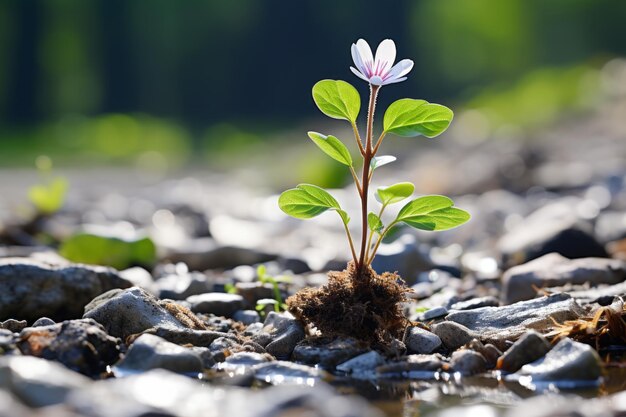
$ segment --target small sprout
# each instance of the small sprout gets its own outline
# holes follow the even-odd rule
[[[265,265],[262,264],[257,267],[257,277],[260,283],[264,284],[268,283],[272,285],[273,289],[274,297],[271,301],[275,301],[274,306],[274,311],[279,312],[282,310],[286,310],[287,306],[283,302],[282,296],[280,291],[279,282],[290,282],[290,278],[286,277],[273,277],[268,274]],[[259,303],[263,300],[259,300],[256,307],[257,311],[261,311],[270,303],[266,302],[262,304]]]
[[[347,146],[336,137],[309,131],[308,136],[324,153],[347,167],[351,172],[361,204],[361,246],[357,253],[349,226],[350,216],[328,192],[314,185],[302,184],[281,194],[278,201],[279,207],[287,214],[298,219],[310,219],[328,211],[337,211],[343,224],[352,255],[357,277],[364,275],[370,266],[383,239],[400,223],[422,230],[439,231],[456,227],[468,221],[471,215],[455,206],[451,199],[443,196],[422,196],[407,203],[400,211],[397,217],[389,222],[384,221],[383,216],[386,207],[411,197],[415,186],[407,181],[379,188],[374,195],[381,206],[377,213],[368,211],[368,199],[373,173],[376,169],[395,161],[396,157],[389,155],[376,156],[386,134],[393,134],[403,137],[423,136],[432,139],[447,130],[453,118],[453,112],[447,107],[422,100],[405,98],[393,102],[384,113],[382,131],[376,141],[373,132],[374,116],[378,94],[383,86],[403,81],[414,65],[412,60],[404,59],[395,64],[396,48],[393,40],[385,39],[378,47],[374,56],[366,40],[360,39],[350,48],[355,66],[350,68],[353,73],[369,84],[370,90],[366,121],[365,136],[361,136],[356,121],[361,109],[361,101],[358,91],[349,83],[339,80],[322,80],[314,85],[312,93],[314,102],[322,113],[332,118],[349,121],[362,162],[362,174],[359,178],[354,169],[354,161]]]
[[[61,176],[51,177],[52,167],[52,161],[49,157],[42,155],[37,158],[35,164],[42,178],[42,184],[34,185],[29,188],[28,193],[28,198],[40,215],[50,215],[59,211],[64,205],[69,184],[66,178]]]
[[[237,294],[238,292],[238,291],[235,285],[231,283],[228,283],[224,284],[224,289],[226,293],[231,294]]]

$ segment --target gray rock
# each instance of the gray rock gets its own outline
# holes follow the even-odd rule
[[[258,282],[240,282],[236,283],[235,287],[237,290],[237,294],[241,295],[249,306],[255,306],[259,300],[264,299],[274,299],[274,290],[273,285],[269,283],[265,284]]]
[[[381,245],[372,264],[372,268],[381,273],[387,271],[392,272],[397,271],[400,276],[405,280],[408,285],[415,284],[419,273],[432,269],[434,265],[430,259],[427,250],[420,247],[415,236],[411,234],[405,234],[392,243]]]
[[[172,263],[183,262],[188,265],[189,269],[200,271],[219,269],[230,269],[240,265],[254,265],[274,260],[278,257],[273,254],[264,253],[253,249],[231,246],[221,246],[211,238],[207,237],[190,240],[181,245],[170,249],[166,256]]]
[[[245,325],[249,325],[255,323],[260,322],[260,317],[259,313],[255,310],[238,310],[233,316],[233,320],[240,322]]]
[[[34,322],[31,327],[41,327],[48,326],[56,324],[53,320],[47,317],[41,317]]]
[[[513,267],[505,272],[503,276],[504,286],[503,290],[505,302],[511,303],[536,297],[536,289],[562,286],[568,284],[579,285],[589,283],[592,287],[601,284],[615,284],[620,283],[626,279],[626,262],[621,260],[598,258],[586,258],[570,260],[556,253],[550,253],[527,263]]]
[[[552,328],[554,321],[559,322],[576,319],[585,313],[583,309],[567,294],[555,294],[553,295],[520,302],[506,306],[498,307],[485,307],[472,310],[452,312],[445,319],[460,324],[466,327],[475,334],[476,338],[486,343],[491,343],[501,349],[506,349],[507,341],[516,340],[529,329],[534,329],[540,332],[545,332]],[[435,331],[442,339],[445,345],[446,341]]]
[[[216,340],[220,338],[226,338],[236,340],[236,336],[232,334],[228,333],[210,330],[198,330],[183,328],[158,327],[147,330],[146,333],[154,334],[166,340],[179,345],[208,346]]]
[[[91,383],[90,379],[70,370],[58,363],[30,356],[5,356],[0,358],[0,388],[7,390],[17,397],[24,403],[33,407],[41,407],[63,403],[69,393],[73,390],[88,387]]]
[[[558,342],[544,357],[534,362],[525,365],[514,375],[518,377],[523,376],[527,376],[531,378],[533,384],[544,382],[552,382],[563,388],[568,387],[573,388],[585,386],[595,386],[599,384],[599,379],[602,373],[601,359],[595,350],[588,345],[573,341],[569,337]]]
[[[126,290],[114,292],[110,298],[106,293],[98,302],[94,301],[87,310],[84,317],[93,319],[102,324],[108,333],[124,340],[131,335],[141,333],[148,329],[155,328],[184,329],[188,328],[175,318],[171,313],[161,306],[156,298],[141,288],[134,287]]]
[[[8,330],[4,329],[0,329],[0,356],[5,354],[8,352],[14,352],[17,348],[15,344],[17,340],[16,335],[12,332]]]
[[[58,321],[66,319],[80,318],[83,313],[84,306],[96,296],[114,288],[126,288],[131,286],[130,282],[120,277],[114,269],[106,267],[68,264],[64,265],[53,265],[27,258],[1,258],[0,263],[0,320],[9,318],[33,321],[42,316],[47,316]]]
[[[571,207],[572,201],[564,200],[544,206],[532,213],[522,222],[504,235],[498,243],[498,247],[504,258],[504,265],[511,266],[526,262],[552,252],[556,252],[568,258],[601,257],[608,257],[607,253],[603,246],[595,240],[592,234],[591,226],[577,218]]]
[[[480,353],[467,349],[463,349],[454,352],[451,357],[450,364],[453,371],[465,376],[473,375],[485,372],[487,369],[487,363],[484,357]]]
[[[149,334],[142,334],[131,345],[123,359],[116,364],[114,368],[115,375],[125,375],[157,368],[165,369],[173,372],[185,374],[196,374],[202,371],[202,361],[200,355],[196,352],[192,350],[167,341],[157,336]]]
[[[470,310],[483,307],[498,307],[500,304],[499,300],[495,297],[491,296],[486,296],[484,297],[472,298],[468,300],[457,302],[451,305],[451,310]]]
[[[366,346],[354,339],[345,337],[339,337],[332,339],[306,339],[297,345],[293,351],[293,360],[311,365],[319,365],[324,368],[333,368],[338,364],[346,361],[367,351],[368,350]]]
[[[26,320],[19,320],[9,319],[2,322],[0,322],[0,329],[4,329],[8,330],[12,332],[19,332],[24,328],[28,325],[27,324]]]
[[[603,306],[610,305],[616,297],[626,298],[626,281],[618,284],[607,286],[601,286],[594,288],[587,288],[573,291],[569,290],[567,292],[580,303],[597,303]]]
[[[328,378],[328,374],[324,371],[317,368],[286,361],[273,361],[271,362],[259,364],[252,367],[256,379],[263,381],[272,385],[293,384],[299,381],[308,380],[316,380]]]
[[[212,342],[209,347],[209,349],[215,362],[223,362],[233,351],[242,349],[241,345],[239,345],[233,338],[220,337]]]
[[[431,329],[434,334],[439,337],[443,344],[448,350],[453,351],[470,342],[475,337],[472,331],[466,327],[457,323],[448,321],[444,321],[444,322],[434,325]]]
[[[120,355],[119,340],[108,335],[100,324],[91,319],[83,319],[79,320],[73,320],[47,326],[26,328],[20,333],[17,346],[23,354],[35,356],[60,362],[70,369],[91,377],[96,377],[106,371],[106,367],[117,361]]]
[[[352,358],[336,366],[336,370],[349,374],[352,378],[363,379],[371,379],[377,377],[376,368],[377,368],[385,363],[385,359],[377,351],[373,350]]]
[[[227,371],[235,372],[239,370],[246,369],[256,365],[269,362],[270,358],[266,355],[258,353],[252,352],[236,352],[226,358],[224,362],[220,363],[216,366],[220,369]]]
[[[426,379],[434,377],[435,372],[441,370],[445,364],[442,357],[438,354],[433,354],[429,355],[410,355],[399,361],[388,363],[377,368],[377,374],[381,377],[394,377],[415,378]]]
[[[419,316],[419,320],[422,321],[427,321],[446,316],[448,312],[447,308],[440,306],[438,307],[432,308],[426,311]]]
[[[428,354],[433,352],[441,346],[442,342],[440,338],[435,334],[419,327],[414,326],[408,328],[405,334],[404,342],[407,348],[408,353],[413,354]]]
[[[15,398],[7,392],[0,390],[0,417],[32,417],[32,411],[30,410],[22,404]]]
[[[468,344],[468,348],[481,354],[484,358],[486,362],[487,369],[493,369],[497,367],[498,359],[502,356],[502,352],[498,348],[491,344],[484,344],[478,340],[474,339]]]
[[[232,317],[234,313],[244,308],[244,301],[242,296],[237,294],[221,293],[214,292],[195,295],[189,297],[185,300],[190,303],[190,309],[195,313],[213,314],[219,316]]]
[[[146,290],[151,293],[155,293],[155,283],[153,278],[151,274],[145,269],[141,267],[133,267],[120,271],[119,270],[119,275],[123,278],[131,282],[132,286],[140,287]]]
[[[194,295],[209,293],[213,290],[213,283],[203,273],[196,272],[184,274],[172,274],[158,279],[155,283],[156,290],[158,291],[159,298],[166,298],[176,300],[183,300]]]
[[[502,356],[499,360],[499,368],[503,371],[511,373],[517,371],[524,365],[534,361],[544,356],[551,348],[550,344],[544,336],[532,330],[526,333],[513,344]]]
[[[291,355],[295,347],[305,336],[304,328],[294,317],[287,313],[282,313],[270,312],[267,316],[262,330],[253,337],[253,340],[265,348],[267,352],[279,359],[288,359]]]

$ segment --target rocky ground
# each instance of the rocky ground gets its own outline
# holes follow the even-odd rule
[[[275,287],[258,279],[256,265],[264,264],[270,276],[288,276],[278,284],[282,300],[302,287],[324,284],[328,269],[343,269],[348,256],[340,225],[325,217],[304,223],[285,217],[276,206],[276,195],[248,188],[228,179],[203,174],[143,185],[141,180],[128,180],[128,171],[97,171],[70,175],[72,195],[63,211],[27,225],[12,197],[25,190],[24,177],[12,171],[2,174],[0,213],[0,417],[44,416],[284,416],[302,413],[313,416],[435,415],[440,416],[620,416],[626,414],[626,309],[626,149],[625,100],[618,97],[591,115],[567,121],[526,141],[510,139],[459,141],[474,131],[460,119],[447,140],[429,145],[381,178],[381,184],[410,179],[421,192],[456,194],[455,202],[474,215],[470,224],[441,234],[403,230],[394,241],[382,246],[373,266],[379,272],[396,270],[413,290],[403,310],[413,323],[390,348],[379,352],[351,338],[327,338],[303,326],[288,313],[275,311]],[[107,234],[123,237],[147,232],[158,246],[158,261],[153,265],[120,269],[71,263],[58,255],[55,244],[79,229],[104,229]],[[344,207],[351,211],[352,188],[334,191]]]

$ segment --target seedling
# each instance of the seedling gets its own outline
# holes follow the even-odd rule
[[[257,268],[257,277],[260,283],[264,284],[268,283],[272,285],[275,303],[273,303],[274,307],[274,311],[279,312],[282,310],[286,310],[286,306],[283,302],[282,296],[280,291],[279,282],[287,282],[290,280],[286,277],[273,277],[267,273],[266,265],[259,265]],[[257,304],[256,308],[258,312],[265,308],[265,304]]]
[[[392,103],[384,113],[382,131],[376,140],[374,134],[374,118],[378,94],[383,86],[404,81],[414,64],[410,59],[404,59],[394,65],[396,50],[394,42],[388,38],[380,43],[374,57],[367,42],[360,38],[350,49],[355,66],[350,68],[353,73],[368,83],[370,90],[364,140],[356,121],[361,109],[361,98],[356,88],[342,80],[322,80],[314,85],[312,92],[314,102],[323,114],[332,118],[347,121],[351,126],[359,156],[359,164],[355,163],[352,154],[343,141],[335,136],[308,131],[309,138],[327,155],[347,167],[354,181],[361,208],[360,218],[361,228],[360,244],[356,248],[349,225],[350,216],[330,193],[315,185],[303,184],[282,193],[278,202],[281,209],[288,215],[301,219],[310,219],[328,211],[335,211],[343,224],[353,261],[343,273],[349,277],[329,275],[329,284],[316,292],[310,289],[293,299],[292,309],[303,321],[309,321],[324,333],[354,334],[362,338],[372,338],[366,333],[371,330],[379,341],[386,338],[386,331],[393,330],[396,334],[403,320],[397,310],[392,314],[381,311],[385,303],[393,305],[404,300],[404,289],[391,287],[389,283],[399,281],[395,274],[377,276],[370,266],[384,238],[395,225],[404,224],[420,230],[437,231],[450,229],[468,221],[471,215],[455,206],[450,198],[438,195],[421,196],[406,203],[395,218],[385,221],[383,215],[387,207],[411,198],[415,186],[407,181],[376,189],[375,196],[380,205],[376,212],[368,210],[368,200],[373,175],[376,170],[396,160],[395,156],[378,154],[384,139],[391,134],[402,137],[423,136],[433,138],[444,132],[452,121],[453,113],[449,108],[422,100],[403,98]],[[333,324],[340,318],[320,311],[322,303],[329,309],[344,288],[353,300],[344,301],[337,314],[342,316],[348,308],[353,316],[346,325]],[[363,323],[365,321],[381,321],[377,324]],[[355,169],[361,169],[360,178]],[[382,303],[378,307],[373,299]],[[316,297],[324,300],[310,301]],[[345,304],[353,301],[353,307]]]
[[[68,182],[66,178],[62,176],[52,176],[52,162],[50,158],[46,156],[39,156],[36,161],[36,167],[42,179],[42,183],[30,187],[28,191],[28,197],[39,215],[45,216],[53,214],[60,210],[64,204],[68,186]]]

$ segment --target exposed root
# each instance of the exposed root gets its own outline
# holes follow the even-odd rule
[[[379,275],[369,267],[362,275],[357,277],[352,261],[344,272],[332,271],[328,273],[329,280],[327,284],[318,288],[306,288],[287,299],[288,310],[305,324],[317,328],[323,336],[349,336],[372,345],[388,346],[394,338],[402,337],[405,328],[409,323],[402,313],[401,303],[406,301],[406,294],[411,290],[404,285],[404,281],[396,273],[386,273]]]

